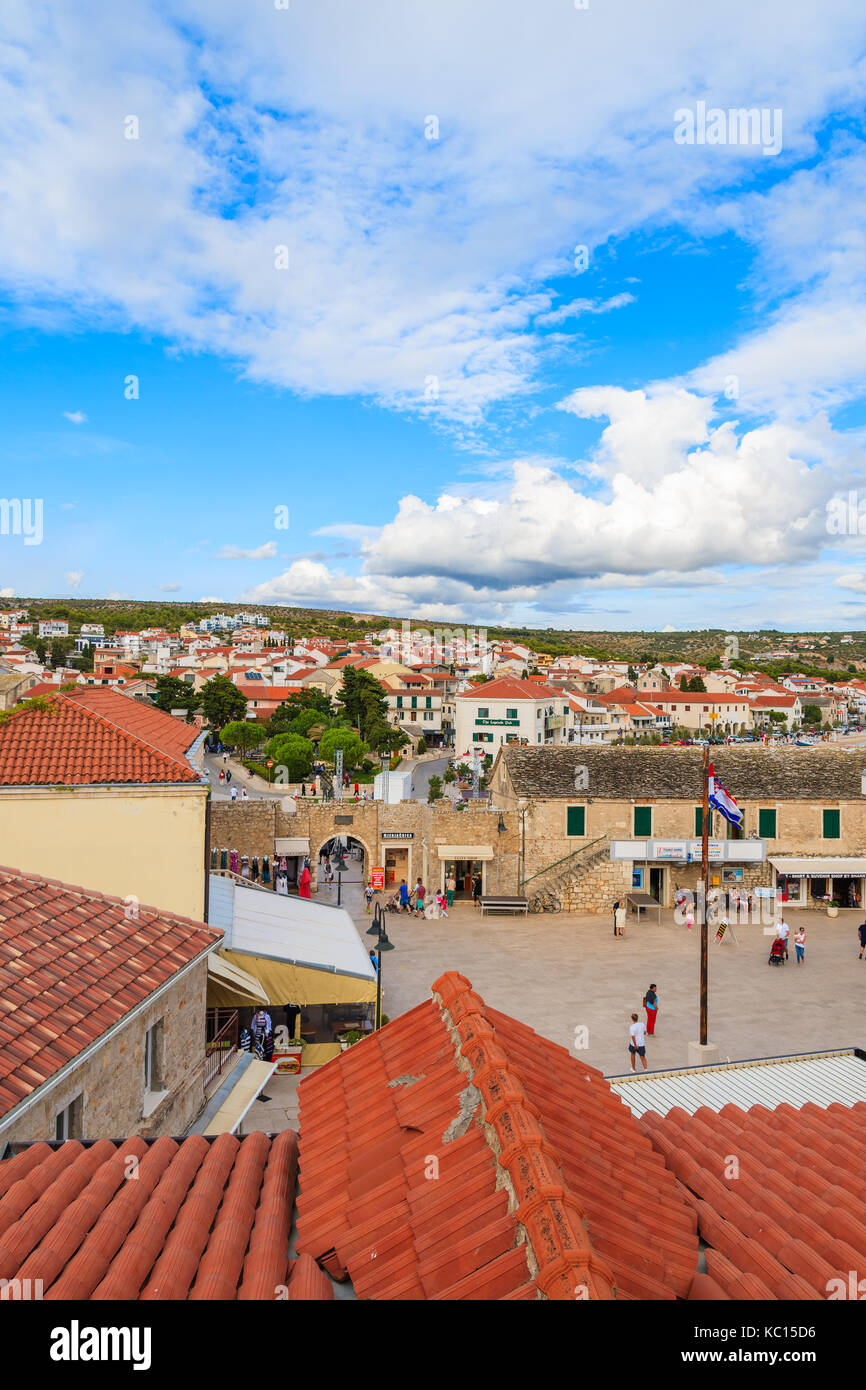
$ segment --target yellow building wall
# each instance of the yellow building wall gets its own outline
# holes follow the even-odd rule
[[[122,898],[132,895],[141,905],[161,908],[199,921],[203,920],[205,875],[204,860],[206,787],[191,789],[124,789],[3,790],[0,794],[0,861],[4,866],[39,874]]]

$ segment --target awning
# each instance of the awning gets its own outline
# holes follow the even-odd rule
[[[227,1133],[234,1133],[267,1082],[276,1070],[277,1063],[251,1059],[239,1072],[238,1079],[228,1092],[217,1110],[201,1132],[206,1136]]]
[[[495,852],[492,846],[466,845],[441,845],[436,847],[439,860],[447,859],[464,860],[492,860],[495,856]]]
[[[212,951],[208,958],[208,977],[207,1002],[209,1007],[224,1006],[230,1007],[266,1003],[270,1002],[260,983],[249,973],[226,960],[218,953]]]
[[[778,858],[771,856],[769,861],[779,873],[791,876],[813,876],[817,877],[838,876],[866,876],[866,858]]]
[[[242,971],[253,975],[265,991],[268,1003],[276,1007],[291,1003],[303,1006],[326,1004],[365,1003],[375,1001],[377,990],[376,981],[345,974],[338,974],[331,970],[301,965],[270,957],[225,950],[221,954],[222,958]]]
[[[309,855],[310,849],[309,837],[276,837],[274,842],[275,846],[275,853],[279,855],[292,856]]]

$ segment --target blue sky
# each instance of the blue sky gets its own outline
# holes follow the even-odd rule
[[[866,21],[855,2],[728,4],[725,23],[679,0],[610,0],[581,12],[559,0],[502,0],[411,9],[391,0],[367,8],[344,0],[292,0],[288,12],[205,0],[139,4],[130,16],[85,0],[74,12],[47,14],[12,0],[0,60],[0,176],[12,194],[0,204],[0,494],[44,499],[43,543],[0,534],[0,593],[288,602],[454,621],[590,627],[860,627],[866,605],[866,499],[862,474],[866,369],[866,238],[862,232]],[[778,154],[741,142],[677,144],[674,114],[707,107],[766,110],[782,137]],[[828,504],[854,494],[844,526],[830,526]],[[289,530],[274,528],[275,508],[289,507]],[[128,376],[138,377],[138,399],[124,397]]]

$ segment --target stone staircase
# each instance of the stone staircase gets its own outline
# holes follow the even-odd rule
[[[616,865],[610,861],[609,837],[604,837],[579,849],[565,859],[554,863],[527,880],[524,888],[531,912],[588,911],[604,910],[620,888]]]

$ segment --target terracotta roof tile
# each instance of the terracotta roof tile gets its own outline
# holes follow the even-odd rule
[[[222,938],[220,930],[143,905],[135,922],[125,920],[126,907],[120,899],[0,867],[0,1115],[5,1114],[179,971]],[[33,1023],[38,1015],[51,1020],[51,1027]],[[51,969],[41,964],[48,957]]]
[[[193,1135],[179,1143],[167,1138],[149,1142],[137,1137],[116,1145],[104,1139],[88,1147],[70,1140],[54,1149],[41,1142],[0,1163],[0,1277],[42,1279],[45,1299],[263,1299],[272,1301],[287,1281],[288,1247],[297,1160],[297,1136],[287,1130],[272,1139],[260,1133],[239,1140],[225,1133],[212,1141]],[[318,1280],[307,1274],[291,1297],[328,1297]],[[138,1159],[135,1181],[127,1180],[129,1157]]]
[[[576,1061],[567,1051],[486,1006],[464,977],[450,972],[434,984],[434,997],[302,1081],[299,1090],[301,1129],[301,1194],[298,1200],[298,1251],[313,1257],[336,1278],[351,1277],[358,1297],[375,1299],[574,1298],[577,1287],[596,1299],[614,1297],[620,1285],[644,1297],[686,1296],[697,1268],[696,1220],[676,1182],[628,1109],[611,1093],[601,1074]],[[623,1180],[624,1164],[640,1172],[640,1179]]]
[[[91,687],[50,695],[48,708],[23,707],[0,727],[0,786],[183,783],[200,783],[202,778],[185,756],[201,732],[197,728],[114,689]]]

